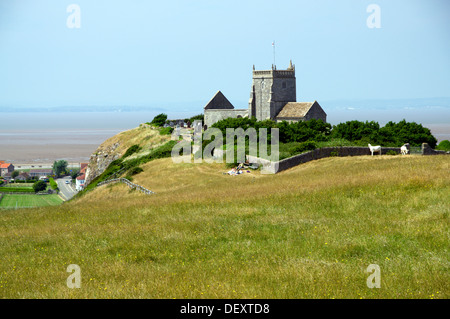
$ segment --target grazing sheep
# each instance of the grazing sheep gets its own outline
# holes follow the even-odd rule
[[[381,146],[373,146],[370,144],[368,144],[370,150],[373,157],[373,153],[375,152],[379,152],[380,156],[381,154]]]
[[[406,145],[406,144],[402,146],[401,149],[401,154],[403,155],[407,155],[409,151]]]

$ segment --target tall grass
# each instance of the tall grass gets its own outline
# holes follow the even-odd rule
[[[449,298],[449,216],[450,186],[448,156],[375,157],[363,156],[347,158],[327,158],[307,163],[276,175],[261,175],[256,171],[236,176],[223,175],[226,166],[219,164],[173,164],[170,159],[158,159],[142,165],[144,172],[134,176],[135,182],[157,192],[149,196],[133,191],[120,184],[99,187],[83,197],[56,207],[0,212],[0,296],[4,298]],[[69,290],[66,285],[68,264],[78,264],[81,268],[82,288]],[[366,284],[368,264],[379,264],[381,271],[381,289],[369,289]]]

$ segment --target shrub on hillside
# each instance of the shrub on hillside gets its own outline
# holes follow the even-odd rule
[[[162,128],[159,131],[161,136],[162,135],[168,135],[172,134],[172,133],[174,129],[171,127],[166,127]]]
[[[127,149],[127,150],[122,157],[123,158],[125,158],[132,155],[133,154],[141,150],[141,147],[139,145],[135,144],[136,145],[133,145]]]
[[[437,145],[436,149],[440,150],[449,151],[450,151],[450,141],[448,140],[444,140],[442,141]]]
[[[159,126],[159,127],[164,125],[167,119],[167,115],[163,113],[156,115],[151,122],[152,125]]]
[[[143,170],[141,167],[135,167],[131,168],[128,172],[128,176],[132,176],[140,173],[144,171]]]

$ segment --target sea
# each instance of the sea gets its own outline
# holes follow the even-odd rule
[[[142,123],[151,121],[161,111],[99,112],[0,112],[0,159],[16,164],[51,163],[56,160],[64,159],[71,163],[88,162],[91,155],[101,143],[120,132],[137,127]],[[450,140],[450,107],[414,108],[402,108],[393,110],[385,109],[372,109],[352,107],[332,107],[328,109],[322,104],[327,113],[327,121],[333,125],[350,120],[374,120],[383,125],[390,121],[398,122],[403,119],[419,123],[429,128],[438,141]],[[201,112],[178,111],[180,112],[166,112],[171,119],[187,118]]]

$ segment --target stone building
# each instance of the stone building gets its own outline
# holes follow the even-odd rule
[[[4,161],[0,161],[0,176],[3,176],[9,173],[12,173],[14,170],[15,169],[13,164],[9,163],[7,163]]]
[[[326,114],[317,101],[311,102],[296,102],[296,86],[295,67],[291,61],[287,70],[278,70],[273,65],[271,70],[256,70],[253,65],[253,77],[248,109],[236,109],[219,90],[204,108],[204,117],[206,128],[221,120],[227,118],[254,117],[259,121],[269,119],[277,121],[285,121],[294,122],[312,119],[320,119],[326,122]]]

